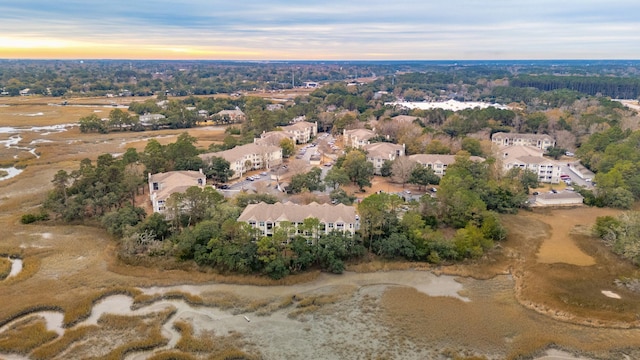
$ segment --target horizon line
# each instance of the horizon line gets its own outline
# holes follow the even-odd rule
[[[170,59],[156,58],[60,58],[0,58],[0,61],[22,61],[26,60],[31,61],[201,61],[224,62],[319,62],[347,62],[351,61],[362,62],[400,62],[404,61],[417,62],[449,62],[453,61],[462,62],[493,61],[515,61],[519,62],[532,61],[627,61],[640,61],[640,58],[562,58],[528,59],[499,59],[495,58],[477,59],[386,59],[207,59],[203,58],[199,59],[183,58]]]

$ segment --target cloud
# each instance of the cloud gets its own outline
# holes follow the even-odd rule
[[[284,57],[294,59],[322,58],[347,59],[389,58],[398,59],[545,58],[640,58],[640,49],[632,48],[640,41],[640,2],[619,0],[605,2],[589,0],[567,0],[560,2],[549,0],[500,0],[488,1],[466,0],[432,1],[399,0],[395,1],[329,0],[324,1],[250,0],[232,2],[193,0],[179,2],[142,0],[138,1],[113,0],[108,2],[26,0],[9,4],[0,4],[0,49],[21,42],[32,44],[51,42],[57,44],[68,42],[82,46],[103,46],[106,50],[119,48],[118,57],[126,57],[126,49],[134,47],[149,49],[151,57],[167,49],[171,56],[178,57],[182,54],[241,56],[263,59]]]

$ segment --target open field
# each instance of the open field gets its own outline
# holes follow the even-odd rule
[[[225,277],[189,265],[158,263],[149,268],[122,264],[115,256],[116,242],[100,229],[86,225],[38,224],[24,225],[19,222],[21,214],[32,210],[43,200],[57,169],[74,170],[83,157],[95,158],[103,152],[122,153],[127,147],[144,148],[147,139],[157,137],[162,143],[174,141],[180,130],[135,133],[81,134],[76,128],[53,133],[23,132],[17,148],[0,148],[0,161],[25,168],[17,177],[0,181],[0,254],[22,257],[24,269],[18,275],[0,281],[0,358],[15,359],[121,358],[132,359],[205,359],[210,354],[227,354],[246,359],[310,358],[339,359],[450,359],[457,358],[519,359],[541,356],[548,347],[591,358],[608,359],[640,358],[640,295],[615,286],[614,280],[621,277],[640,278],[639,270],[624,262],[587,234],[597,216],[617,214],[609,209],[584,208],[541,210],[502,217],[511,235],[488,255],[474,262],[436,268],[414,263],[365,262],[350,265],[349,272],[339,276],[312,272],[278,282],[258,277],[241,276]],[[70,123],[76,109],[63,107],[65,113],[26,117],[23,124],[38,117],[41,126]],[[199,128],[188,131],[203,142],[221,140],[221,129]],[[0,107],[0,126],[17,126],[18,117],[4,116],[14,106]],[[402,190],[379,182],[369,192]],[[20,113],[56,111],[33,105]],[[14,341],[22,335],[34,340],[28,344]],[[6,272],[9,263],[1,261],[0,272]],[[605,296],[604,290],[619,295],[620,299]],[[34,147],[37,157],[28,150]]]

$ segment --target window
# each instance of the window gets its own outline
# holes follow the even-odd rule
[[[155,191],[159,190],[159,183],[155,182],[152,184],[153,190],[157,190]]]
[[[336,225],[337,229],[342,230],[344,229],[344,223],[337,223]]]
[[[253,227],[257,226],[256,225],[256,222],[254,221],[249,221],[249,225]]]
[[[259,227],[264,227],[265,226],[265,222],[261,221],[260,223],[259,221]]]
[[[334,227],[334,223],[328,223],[328,227],[329,229],[333,229]]]
[[[197,181],[198,183],[198,185],[203,185],[203,181],[200,177]]]

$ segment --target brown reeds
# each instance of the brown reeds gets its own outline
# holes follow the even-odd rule
[[[11,260],[10,262],[8,258],[0,257],[0,281],[4,280],[9,275],[11,271],[12,265]]]
[[[71,308],[66,309],[63,322],[65,327],[70,327],[89,317],[94,305],[101,300],[109,296],[116,295],[127,295],[133,298],[142,293],[138,288],[123,287],[114,288],[98,291],[90,295],[85,297]]]
[[[41,265],[41,261],[39,257],[35,256],[27,256],[23,258],[21,256],[23,255],[10,255],[16,257],[21,258],[23,262],[22,269],[19,273],[14,276],[4,278],[4,280],[0,282],[0,286],[7,285],[11,285],[25,280],[29,278],[39,271]]]
[[[150,360],[195,360],[198,358],[190,354],[185,353],[175,350],[165,351],[156,353],[146,359]]]
[[[174,328],[181,333],[181,337],[175,348],[184,352],[193,353],[200,353],[211,354],[210,359],[254,359],[256,358],[239,349],[244,344],[240,334],[236,333],[226,336],[217,336],[211,331],[205,331],[196,336],[192,326],[188,323],[183,321],[179,321],[174,324]]]
[[[17,323],[12,325],[9,329],[5,331],[0,339],[0,352],[26,354],[32,350],[58,337],[56,332],[47,330],[45,320],[37,317],[23,319]]]
[[[88,336],[97,329],[97,326],[92,325],[90,326],[82,326],[77,328],[66,330],[63,336],[34,350],[30,355],[34,360],[45,360],[54,358],[67,349],[74,343]]]

